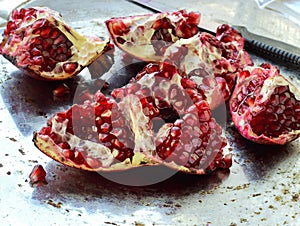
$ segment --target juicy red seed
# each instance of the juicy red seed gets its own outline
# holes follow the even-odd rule
[[[100,167],[101,167],[102,163],[101,165],[101,162],[94,158],[88,157],[85,162],[86,165],[92,169],[96,169]]]
[[[122,144],[118,139],[114,139],[112,140],[111,141],[111,142],[114,148],[115,147],[117,149],[122,149],[124,146],[123,142]]]
[[[131,30],[121,21],[116,21],[112,23],[112,28],[113,32],[115,35],[119,35],[120,36],[129,32]]]
[[[101,143],[105,143],[111,141],[112,139],[116,139],[115,138],[113,135],[109,134],[101,134],[103,133],[99,134],[99,139]]]
[[[53,95],[57,97],[61,97],[66,95],[70,93],[70,89],[67,85],[63,83],[64,84],[59,85],[56,89],[53,90]]]
[[[47,49],[51,48],[52,44],[53,44],[53,40],[49,38],[44,40],[43,39],[42,45],[43,49]]]
[[[34,186],[39,186],[46,183],[46,178],[45,180],[46,175],[46,171],[44,169],[41,165],[36,165],[33,169],[29,176],[30,182],[31,185]]]
[[[199,117],[199,121],[204,122],[205,121],[209,121],[211,118],[211,112],[209,111],[201,111],[203,112],[199,112],[198,117]]]
[[[44,127],[40,130],[39,134],[44,135],[50,135],[52,131],[51,127]]]
[[[73,162],[79,165],[83,164],[84,162],[84,157],[82,153],[77,151],[74,153],[74,157]]]
[[[171,137],[179,137],[181,134],[181,129],[178,127],[174,127],[172,128],[170,133]]]
[[[65,43],[62,43],[58,45],[57,46],[56,52],[59,54],[62,53],[66,53],[67,51],[67,47]]]
[[[6,31],[7,29],[7,34],[11,32],[11,31],[16,29],[17,27],[17,26],[13,21],[9,21],[7,24],[7,28]]]
[[[67,56],[64,54],[57,54],[59,55],[55,56],[55,60],[59,62],[63,62],[67,60]]]
[[[52,28],[50,27],[45,27],[47,28],[43,28],[40,33],[41,37],[44,38],[48,38],[50,34]]]
[[[123,148],[125,149],[118,150],[118,154],[115,156],[115,160],[116,159],[121,162],[122,162],[126,159],[128,158],[132,158],[133,154],[134,156],[133,150],[132,150],[128,148]]]
[[[55,39],[53,44],[56,45],[60,45],[58,44],[64,43],[68,40],[67,39],[64,34],[60,34],[58,38]]]
[[[38,45],[42,44],[42,39],[39,37],[35,37],[37,38],[32,38],[31,41],[33,48]]]
[[[70,63],[66,63],[63,65],[63,69],[65,72],[70,74],[75,72],[76,70],[77,68],[78,70],[78,63],[76,62],[72,62]]]
[[[41,56],[35,56],[31,59],[33,59],[34,64],[41,66],[44,65],[44,58]]]
[[[200,21],[200,14],[196,12],[191,12],[190,11],[189,16],[187,20],[187,23],[194,24],[194,25],[198,25]]]
[[[31,51],[31,55],[34,56],[40,56],[42,53],[39,49],[35,48],[34,47]]]
[[[64,149],[63,152],[64,157],[71,160],[74,160],[75,156],[74,151],[73,151],[70,149]]]
[[[59,143],[58,146],[63,149],[69,149],[70,147],[70,145],[66,142],[61,142],[63,143]]]
[[[49,38],[54,40],[55,39],[57,38],[60,33],[60,31],[59,30],[55,28],[56,29],[53,29],[50,31]]]
[[[57,141],[58,137],[56,136],[58,135],[53,132],[51,132],[49,136],[53,141]]]

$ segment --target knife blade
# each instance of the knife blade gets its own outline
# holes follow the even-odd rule
[[[249,32],[246,27],[240,26],[231,26],[236,30],[241,33],[245,40],[245,50],[264,57],[277,62],[284,62],[288,64],[293,66],[300,67],[300,49],[296,47],[283,42],[256,34]],[[155,13],[175,11],[179,10],[168,6],[154,0],[126,0],[140,6]],[[215,35],[215,31],[208,27],[201,25],[201,28],[199,25],[199,32],[206,32]]]

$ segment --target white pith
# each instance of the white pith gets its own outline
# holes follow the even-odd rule
[[[82,148],[88,152],[88,156],[97,159],[101,161],[103,167],[107,167],[110,166],[114,159],[113,154],[112,154],[110,149],[103,145],[99,143],[91,142],[93,141],[84,140],[75,135],[68,132],[67,133],[67,129],[68,119],[66,119],[62,122],[58,122],[56,118],[57,117],[54,117],[51,122],[52,122],[52,129],[51,127],[52,132],[61,137],[62,141],[63,142],[67,142],[70,146],[71,149],[78,148]]]

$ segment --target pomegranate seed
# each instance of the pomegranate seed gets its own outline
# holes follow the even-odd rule
[[[34,56],[40,56],[41,55],[41,51],[38,49],[37,48],[33,48],[31,51],[31,55]]]
[[[69,149],[70,147],[70,146],[67,142],[63,142],[57,145],[59,146],[59,147],[63,149]],[[61,117],[62,119],[64,118],[62,117]]]
[[[86,165],[90,168],[95,169],[99,169],[97,168],[101,167],[101,164],[97,159],[89,157],[87,158],[86,159]]]
[[[74,151],[73,151],[70,149],[64,149],[63,152],[64,157],[70,160],[74,160],[75,156]]]
[[[78,68],[78,63],[76,62],[72,62],[70,63],[65,63],[63,66],[63,70],[67,73],[74,73]]]
[[[41,66],[44,64],[44,58],[41,56],[34,56],[32,59],[34,63],[35,64]]]
[[[46,177],[46,173],[44,169],[41,165],[36,165],[33,169],[29,176],[30,181],[30,185],[34,187],[37,187],[42,185],[47,184],[45,177]]]
[[[60,31],[56,28],[54,29],[53,29],[50,31],[49,38],[53,40],[55,40],[58,36],[60,33]]]
[[[56,56],[55,59],[55,60],[59,62],[63,62],[67,60],[67,56],[64,54],[60,54]]]
[[[53,91],[53,96],[57,97],[61,97],[66,95],[70,93],[70,88],[64,83],[60,85],[55,89]]]

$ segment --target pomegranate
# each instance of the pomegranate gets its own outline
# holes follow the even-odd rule
[[[204,94],[199,90],[194,82],[185,77],[181,76],[175,66],[167,63],[155,64],[151,63],[140,72],[137,77],[125,86],[114,90],[108,98],[99,91],[95,93],[93,101],[87,100],[82,105],[75,104],[68,110],[56,114],[48,121],[48,125],[34,134],[34,143],[40,150],[52,158],[66,165],[92,171],[117,171],[147,165],[164,164],[175,169],[188,173],[204,174],[219,168],[228,169],[231,165],[231,155],[224,155],[223,150],[226,145],[226,140],[222,135],[222,130],[213,117]]]
[[[86,37],[81,35],[65,23],[63,19],[59,13],[48,8],[35,7],[37,8],[32,8],[16,10],[12,12],[11,20],[7,24],[2,41],[0,45],[0,53],[20,69],[31,76],[35,78],[47,80],[60,80],[69,78],[77,74],[86,66],[87,66],[104,53],[108,47],[108,41],[104,41],[99,38],[93,37]]]
[[[300,136],[300,89],[294,85],[280,74],[279,68],[266,63],[258,67],[252,67],[241,72],[238,78],[237,84],[230,100],[230,109],[233,122],[241,134],[244,137],[255,142],[263,144],[278,144],[283,145],[295,139]]]
[[[196,12],[187,13],[184,9],[176,12],[171,12],[141,15],[124,17],[112,18],[105,22],[112,39],[119,48],[137,58],[149,62],[160,62],[165,51],[170,45],[180,39],[190,38],[199,32],[197,26],[200,21],[200,14]]]

